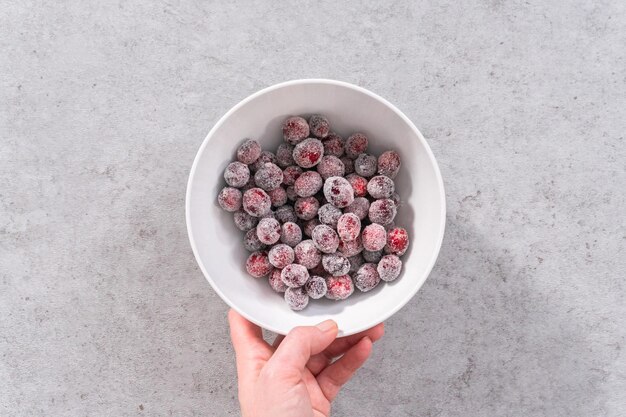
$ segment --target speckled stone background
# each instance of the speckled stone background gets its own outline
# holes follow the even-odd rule
[[[194,154],[210,128],[226,110],[250,93],[280,81],[309,77],[328,77],[352,82],[373,90],[398,105],[422,130],[438,159],[446,185],[448,208],[447,233],[437,265],[420,293],[387,323],[387,333],[362,371],[349,383],[334,406],[335,416],[622,416],[626,415],[626,5],[624,1],[471,1],[321,2],[317,3],[176,1],[51,2],[3,1],[0,15],[0,416],[237,416],[235,371],[225,318],[227,310],[197,268],[187,240],[183,208],[186,180]]]

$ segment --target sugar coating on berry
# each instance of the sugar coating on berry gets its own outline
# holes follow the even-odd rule
[[[319,173],[324,180],[330,177],[337,176],[342,177],[345,173],[345,168],[343,163],[338,157],[331,155],[324,155],[319,163],[316,168]]]
[[[349,297],[354,291],[354,285],[352,280],[349,275],[344,275],[340,276],[328,276],[326,279],[327,289],[326,298],[333,300],[343,300]]]
[[[302,288],[287,288],[284,295],[285,300],[287,304],[291,309],[295,311],[299,311],[303,309],[307,306],[309,301],[309,297],[306,291]]]
[[[348,156],[344,156],[340,158],[340,159],[344,165],[344,173],[347,175],[353,173],[354,173],[354,160],[347,157]]]
[[[324,276],[328,275],[322,264],[322,262],[319,262],[318,265],[317,265],[309,270],[309,274],[311,275]]]
[[[357,215],[350,213],[345,213],[340,216],[337,222],[337,231],[339,238],[343,241],[352,241],[356,239],[359,235],[361,230],[361,222]]]
[[[276,220],[272,218],[262,218],[259,222],[257,226],[257,236],[261,242],[267,245],[271,245],[275,243],[280,239],[281,235],[281,228],[280,223]]]
[[[374,223],[365,227],[362,232],[362,241],[364,249],[370,251],[375,251],[382,250],[386,243],[387,238],[387,234],[383,226],[379,224]]]
[[[326,138],[322,142],[324,146],[324,155],[330,155],[338,157],[342,157],[344,153],[344,139],[340,136],[334,132],[330,132]]]
[[[395,151],[386,151],[381,154],[378,158],[377,166],[379,175],[384,175],[392,179],[396,177],[399,171],[401,164],[400,155]]]
[[[308,138],[296,145],[293,152],[293,158],[296,164],[303,168],[311,168],[319,163],[324,153],[323,145],[320,140],[312,138]]]
[[[249,165],[251,172],[255,172],[262,168],[263,168],[266,163],[271,163],[276,164],[276,158],[274,154],[272,152],[268,151],[262,151],[260,156],[259,157],[253,164]]]
[[[277,220],[275,216],[275,212],[271,210],[265,214],[259,217],[259,219],[272,219]]]
[[[349,182],[344,177],[330,177],[325,181],[323,189],[327,201],[339,208],[344,208],[351,204],[354,200],[354,192]]]
[[[294,184],[296,180],[303,172],[302,168],[298,166],[294,165],[293,165],[286,167],[283,171],[283,183],[286,185],[294,185]]]
[[[288,199],[286,191],[283,187],[279,187],[275,189],[267,192],[270,198],[271,203],[272,207],[280,207],[286,204]]]
[[[366,153],[362,153],[355,159],[354,164],[354,169],[357,174],[367,178],[374,176],[376,172],[377,168],[377,160],[375,156]]]
[[[245,233],[243,241],[245,249],[251,252],[259,251],[259,250],[263,249],[267,246],[261,242],[258,237],[256,228],[253,228]]]
[[[369,195],[376,199],[387,198],[391,198],[395,191],[395,186],[394,181],[390,178],[386,176],[382,175],[378,175],[371,178],[367,184],[367,191]]]
[[[385,253],[392,253],[400,256],[404,254],[408,248],[409,244],[409,238],[406,229],[399,227],[395,227],[388,232],[387,237],[387,241],[385,249]]]
[[[230,187],[240,188],[244,186],[248,183],[250,176],[250,172],[248,167],[246,164],[239,162],[231,162],[226,168],[223,175],[226,182]]]
[[[256,217],[260,217],[270,212],[271,208],[271,200],[269,196],[265,191],[260,188],[255,187],[245,191],[243,194],[243,207],[246,212],[251,215]]]
[[[318,138],[324,138],[328,136],[330,129],[330,125],[328,119],[323,116],[318,114],[313,114],[309,119],[310,133],[314,136]]]
[[[258,218],[250,215],[243,210],[239,210],[233,214],[233,219],[235,224],[238,229],[245,232],[255,227],[259,220]]]
[[[362,253],[362,255],[365,260],[366,261],[370,263],[378,263],[382,257],[383,255],[383,250],[374,251],[364,250]]]
[[[391,254],[382,257],[377,266],[377,271],[380,277],[384,281],[389,282],[395,280],[400,274],[402,267],[402,261],[398,256]]]
[[[311,237],[314,229],[317,225],[321,224],[321,223],[318,218],[313,218],[313,219],[306,221],[304,225],[303,231],[305,236]]]
[[[352,159],[357,158],[361,154],[366,152],[368,147],[368,138],[364,134],[360,133],[356,133],[350,136],[349,136],[345,143],[345,152],[346,156]]]
[[[292,155],[294,147],[291,145],[286,143],[282,143],[277,147],[276,154],[276,164],[282,168],[285,168],[294,164],[293,156]]]
[[[304,171],[295,181],[294,186],[294,190],[298,196],[303,197],[309,197],[314,195],[322,188],[323,184],[323,180],[319,173],[314,171]]]
[[[277,244],[270,249],[268,253],[268,258],[270,263],[275,267],[281,269],[294,262],[294,252],[293,248],[285,244]]]
[[[323,277],[314,275],[309,278],[309,279],[305,285],[304,288],[310,298],[315,299],[320,299],[326,294],[327,290],[326,281]]]
[[[270,191],[280,187],[283,181],[283,173],[282,169],[276,164],[269,162],[263,165],[260,169],[258,169],[255,175],[255,182],[258,187],[266,191]]]
[[[297,217],[304,220],[309,220],[317,216],[317,214],[319,207],[319,203],[316,198],[311,196],[312,197],[297,198],[294,204],[294,209]]]
[[[303,240],[294,248],[295,256],[296,263],[300,264],[306,268],[311,269],[317,266],[321,262],[322,256],[321,252],[316,247],[312,240]]]
[[[288,186],[286,189],[286,191],[287,197],[289,201],[295,201],[298,197],[295,191],[294,186]]]
[[[369,209],[368,214],[370,221],[383,225],[387,224],[393,221],[396,215],[397,211],[396,207],[392,200],[388,199],[380,199],[371,203]]]
[[[361,253],[363,249],[362,237],[359,235],[355,240],[346,242],[341,240],[338,249],[342,254],[347,257],[351,257]]]
[[[308,137],[310,132],[309,126],[307,122],[304,118],[297,116],[292,116],[287,119],[283,124],[282,130],[283,132],[283,137],[286,142],[292,145],[294,145],[300,142]]]
[[[368,180],[365,178],[355,173],[346,176],[346,179],[350,184],[353,188],[355,197],[363,197],[367,195],[367,190]]]
[[[274,268],[272,271],[269,275],[269,277],[268,281],[271,288],[275,291],[280,293],[285,292],[288,287],[284,283],[281,278],[281,273],[283,272],[279,269]]]
[[[381,279],[378,273],[376,268],[376,264],[370,263],[365,263],[360,267],[354,275],[354,283],[358,289],[364,292],[370,291],[378,285]]]
[[[289,287],[301,287],[306,283],[309,278],[309,274],[307,268],[300,264],[296,264],[292,263],[292,264],[287,265],[282,269],[281,278],[284,283]]]
[[[231,187],[224,187],[220,192],[218,196],[218,203],[223,210],[230,212],[235,212],[241,208],[242,202],[242,195],[241,191],[235,188]]]
[[[364,220],[369,214],[370,203],[368,199],[364,197],[357,197],[351,204],[344,209],[344,213],[352,213],[356,215],[360,220]]]
[[[330,254],[324,254],[322,257],[322,264],[325,271],[334,276],[338,276],[348,274],[350,267],[350,263],[348,259],[340,254],[334,253]]]
[[[255,188],[256,186],[253,175],[250,175],[248,180],[246,184],[242,187],[241,188],[242,192],[252,188]]]
[[[281,206],[276,209],[274,213],[275,217],[278,221],[282,223],[291,222],[295,223],[297,221],[297,217],[294,210],[292,206],[286,204]]]
[[[321,224],[325,224],[334,228],[337,227],[337,223],[339,219],[342,215],[342,210],[329,203],[326,203],[319,208],[318,213],[318,218]]]
[[[256,140],[248,139],[241,144],[237,150],[237,160],[242,163],[247,164],[251,164],[255,162],[260,156],[262,151],[261,145]]]
[[[295,247],[302,239],[302,231],[299,225],[293,222],[285,222],[281,228],[281,242],[291,247]]]
[[[357,271],[360,266],[364,263],[365,263],[365,259],[363,258],[362,254],[357,254],[347,258],[350,263],[350,267],[349,272],[351,274]]]
[[[321,252],[328,253],[332,253],[336,251],[338,247],[340,241],[338,236],[336,232],[330,227],[326,225],[322,224],[315,227],[312,233],[312,239],[315,245]]]
[[[272,271],[272,266],[269,261],[266,251],[256,251],[249,255],[246,261],[246,269],[248,273],[255,278],[259,278],[267,275]]]

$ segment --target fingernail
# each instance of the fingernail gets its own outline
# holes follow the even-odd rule
[[[327,320],[318,324],[316,327],[323,332],[329,332],[334,330],[337,328],[337,324],[332,320]]]

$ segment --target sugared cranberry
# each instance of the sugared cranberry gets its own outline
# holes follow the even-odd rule
[[[328,203],[321,206],[318,211],[318,218],[321,224],[325,224],[334,228],[337,227],[337,223],[339,219],[342,215],[342,211],[340,209],[329,203]]]
[[[349,174],[354,173],[354,160],[347,157],[348,156],[344,156],[340,158],[340,159],[344,165],[344,171],[345,175]]]
[[[362,240],[364,249],[370,251],[377,251],[383,249],[386,243],[387,236],[384,228],[379,224],[374,223],[367,226],[363,229],[362,236]]]
[[[288,200],[294,202],[298,197],[295,191],[294,186],[289,186],[286,188],[286,192]]]
[[[244,192],[243,197],[243,207],[246,212],[251,215],[256,217],[260,217],[270,212],[271,208],[271,200],[269,196],[265,191],[260,188],[255,187],[248,190]]]
[[[282,223],[291,222],[297,222],[297,217],[293,208],[291,205],[286,204],[279,207],[275,210],[274,214],[277,220]]]
[[[283,187],[279,187],[275,189],[267,192],[270,198],[271,204],[274,207],[279,207],[285,205],[287,202],[287,196],[286,191]]]
[[[351,257],[356,255],[362,252],[363,248],[362,239],[360,235],[354,240],[347,242],[342,241],[341,240],[337,250],[347,257]]]
[[[318,250],[312,240],[304,240],[295,246],[294,250],[296,263],[300,264],[306,268],[311,269],[318,265],[321,262],[322,256],[321,252]]]
[[[255,172],[264,167],[266,163],[271,163],[276,164],[276,158],[274,154],[272,152],[268,151],[262,151],[260,156],[259,157],[253,164],[249,165],[250,171],[254,173]]]
[[[242,192],[249,190],[247,189],[255,188],[256,186],[253,175],[250,175],[248,180],[246,184],[241,188]]]
[[[241,208],[242,202],[242,195],[241,191],[235,188],[229,187],[224,187],[220,192],[218,196],[218,202],[221,208],[229,212],[235,212]]]
[[[348,273],[350,268],[350,264],[349,260],[345,257],[341,255],[336,253],[330,254],[324,254],[322,257],[322,264],[325,271],[334,276],[344,275]]]
[[[270,249],[268,253],[268,258],[270,263],[275,267],[281,269],[294,262],[294,252],[293,248],[285,244],[277,244]]]
[[[309,301],[309,297],[304,289],[305,288],[287,288],[284,295],[285,300],[287,304],[291,309],[295,311],[299,311],[303,309],[307,306]]]
[[[309,274],[306,267],[300,264],[292,264],[287,265],[282,269],[281,278],[284,283],[289,287],[301,287],[306,283],[309,278]]]
[[[280,187],[283,181],[283,172],[279,166],[273,163],[265,163],[264,166],[257,170],[255,177],[255,182],[258,187],[266,191],[270,191]]]
[[[375,264],[371,263],[365,263],[360,267],[354,275],[354,282],[357,288],[363,292],[369,291],[376,287],[379,283],[381,279],[377,271]]]
[[[233,216],[234,222],[237,228],[242,231],[247,231],[255,227],[259,220],[258,218],[250,215],[243,210],[238,210]]]
[[[232,187],[240,188],[246,185],[249,180],[250,176],[250,172],[248,167],[246,164],[239,162],[231,162],[226,168],[224,172],[224,178],[227,184]]]
[[[400,155],[395,151],[386,151],[381,154],[378,158],[377,167],[378,165],[378,172],[380,175],[384,175],[392,179],[394,179],[398,173],[401,165]]]
[[[304,171],[295,181],[294,186],[294,190],[298,196],[303,197],[309,197],[314,195],[323,187],[323,182],[322,178],[318,172],[312,171]]]
[[[280,223],[276,220],[272,218],[262,218],[259,222],[257,226],[257,236],[261,242],[267,245],[271,245],[275,243],[280,239],[281,233],[281,228]]]
[[[255,162],[260,156],[262,151],[261,146],[256,140],[248,139],[241,144],[237,151],[237,158],[239,162],[246,164],[251,164]]]
[[[352,213],[356,215],[361,220],[365,219],[369,215],[370,202],[364,197],[358,197],[354,199],[353,203],[348,206],[344,209],[344,213]]]
[[[293,222],[287,222],[282,225],[281,232],[281,242],[289,246],[294,247],[301,242],[302,238],[302,232],[300,226]]]
[[[294,209],[297,217],[304,220],[310,220],[316,216],[319,208],[319,204],[318,200],[314,197],[297,198],[294,205]]]
[[[300,142],[308,137],[310,132],[309,126],[307,122],[303,117],[294,116],[287,119],[284,123],[282,128],[284,141],[290,144],[294,145]]]
[[[337,222],[337,232],[339,236],[342,241],[353,241],[359,236],[361,228],[361,224],[360,220],[357,215],[351,213],[347,213],[340,216]]]
[[[350,263],[350,267],[349,272],[351,274],[357,271],[358,269],[365,261],[361,253],[350,257],[348,259]]]
[[[367,183],[367,191],[369,195],[376,199],[387,198],[391,198],[395,191],[395,185],[392,179],[388,177],[383,175],[375,176]]]
[[[310,298],[317,299],[321,298],[325,295],[327,291],[326,280],[320,276],[313,275],[309,279],[305,285],[304,288]]]
[[[330,177],[325,181],[323,189],[324,195],[329,202],[339,208],[344,208],[351,204],[354,200],[354,192],[349,182],[344,177]]]
[[[330,129],[330,125],[328,119],[321,115],[315,114],[310,117],[309,120],[310,133],[314,136],[318,138],[325,138],[328,136]]]
[[[315,245],[321,252],[328,253],[332,253],[336,251],[338,247],[339,243],[339,238],[336,232],[330,227],[326,225],[322,224],[315,227],[312,233],[312,239]]]
[[[255,278],[259,278],[267,275],[272,271],[272,266],[269,262],[269,260],[266,252],[262,251],[257,251],[249,255],[246,262],[246,269],[249,274]]]
[[[281,143],[278,147],[276,151],[276,164],[282,168],[285,168],[294,164],[293,155],[292,157],[294,147],[292,145],[285,143]]]
[[[368,145],[368,138],[364,134],[360,133],[355,133],[349,137],[346,141],[345,146],[345,155],[352,159],[356,159],[359,155],[367,151]]]
[[[393,221],[395,217],[397,212],[396,207],[392,200],[388,199],[380,199],[371,203],[368,214],[369,218],[372,222],[377,223],[383,225],[387,224]]]
[[[406,251],[408,249],[409,243],[408,233],[407,233],[406,229],[399,227],[395,227],[388,232],[387,239],[387,243],[385,249],[385,253],[392,253],[399,256],[403,255]]]
[[[354,164],[354,169],[357,174],[367,178],[371,177],[376,174],[377,166],[377,159],[372,155],[362,153],[355,159]]]
[[[321,141],[317,139],[308,138],[296,145],[293,152],[293,158],[296,164],[303,168],[311,168],[319,163],[323,155],[324,150]]]
[[[324,148],[324,155],[330,155],[335,156],[339,158],[343,156],[344,152],[344,139],[336,133],[332,132],[322,141]]]
[[[341,276],[328,276],[326,279],[327,289],[326,298],[334,300],[343,300],[349,297],[354,291],[354,285],[349,275],[343,275]]]
[[[324,180],[328,179],[329,177],[338,176],[340,177],[344,175],[345,171],[344,165],[338,157],[330,155],[324,155],[319,163],[316,168],[319,173]]]
[[[362,197],[366,196],[367,192],[368,180],[365,178],[357,174],[350,174],[346,176],[346,180],[347,180],[353,188],[355,197]]]
[[[283,183],[286,185],[293,185],[298,177],[303,173],[303,171],[301,167],[294,165],[293,165],[286,167],[283,171]]]
[[[310,220],[309,220],[304,223],[304,226],[303,231],[305,236],[311,237],[314,229],[317,225],[321,224],[321,222],[317,219],[319,218],[314,218]]]
[[[402,267],[402,262],[398,256],[391,254],[382,257],[377,267],[377,271],[383,281],[389,282],[395,280],[400,274]]]
[[[285,292],[288,287],[284,283],[281,278],[281,273],[283,272],[279,269],[274,268],[272,271],[269,275],[269,280],[268,280],[271,288],[275,291],[280,293]]]
[[[259,251],[259,250],[263,249],[267,246],[261,242],[258,237],[256,228],[253,228],[245,233],[243,241],[245,249],[251,252]]]

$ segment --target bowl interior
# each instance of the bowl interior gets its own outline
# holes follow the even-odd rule
[[[443,234],[445,214],[444,191],[437,165],[425,140],[408,119],[387,102],[364,89],[340,82],[321,80],[306,80],[280,84],[257,93],[238,104],[222,118],[205,139],[194,162],[187,190],[187,221],[191,243],[198,263],[214,289],[228,304],[250,320],[267,329],[284,334],[297,325],[312,325],[329,318],[336,320],[342,335],[349,335],[373,326],[392,315],[414,295],[427,277],[437,257]],[[246,274],[244,264],[248,253],[242,246],[243,234],[233,224],[232,214],[222,211],[216,201],[217,194],[224,185],[222,174],[227,164],[235,158],[235,151],[244,138],[254,138],[260,141],[264,150],[274,151],[282,141],[281,124],[289,115],[309,115],[315,112],[328,116],[332,129],[344,137],[358,131],[365,133],[370,140],[370,152],[376,155],[392,148],[400,153],[403,164],[396,181],[396,189],[402,200],[395,222],[409,231],[411,245],[403,258],[404,266],[402,275],[393,283],[383,283],[368,293],[356,292],[345,301],[311,300],[307,308],[299,313],[290,310],[280,294],[274,292],[265,279],[255,279]]]

